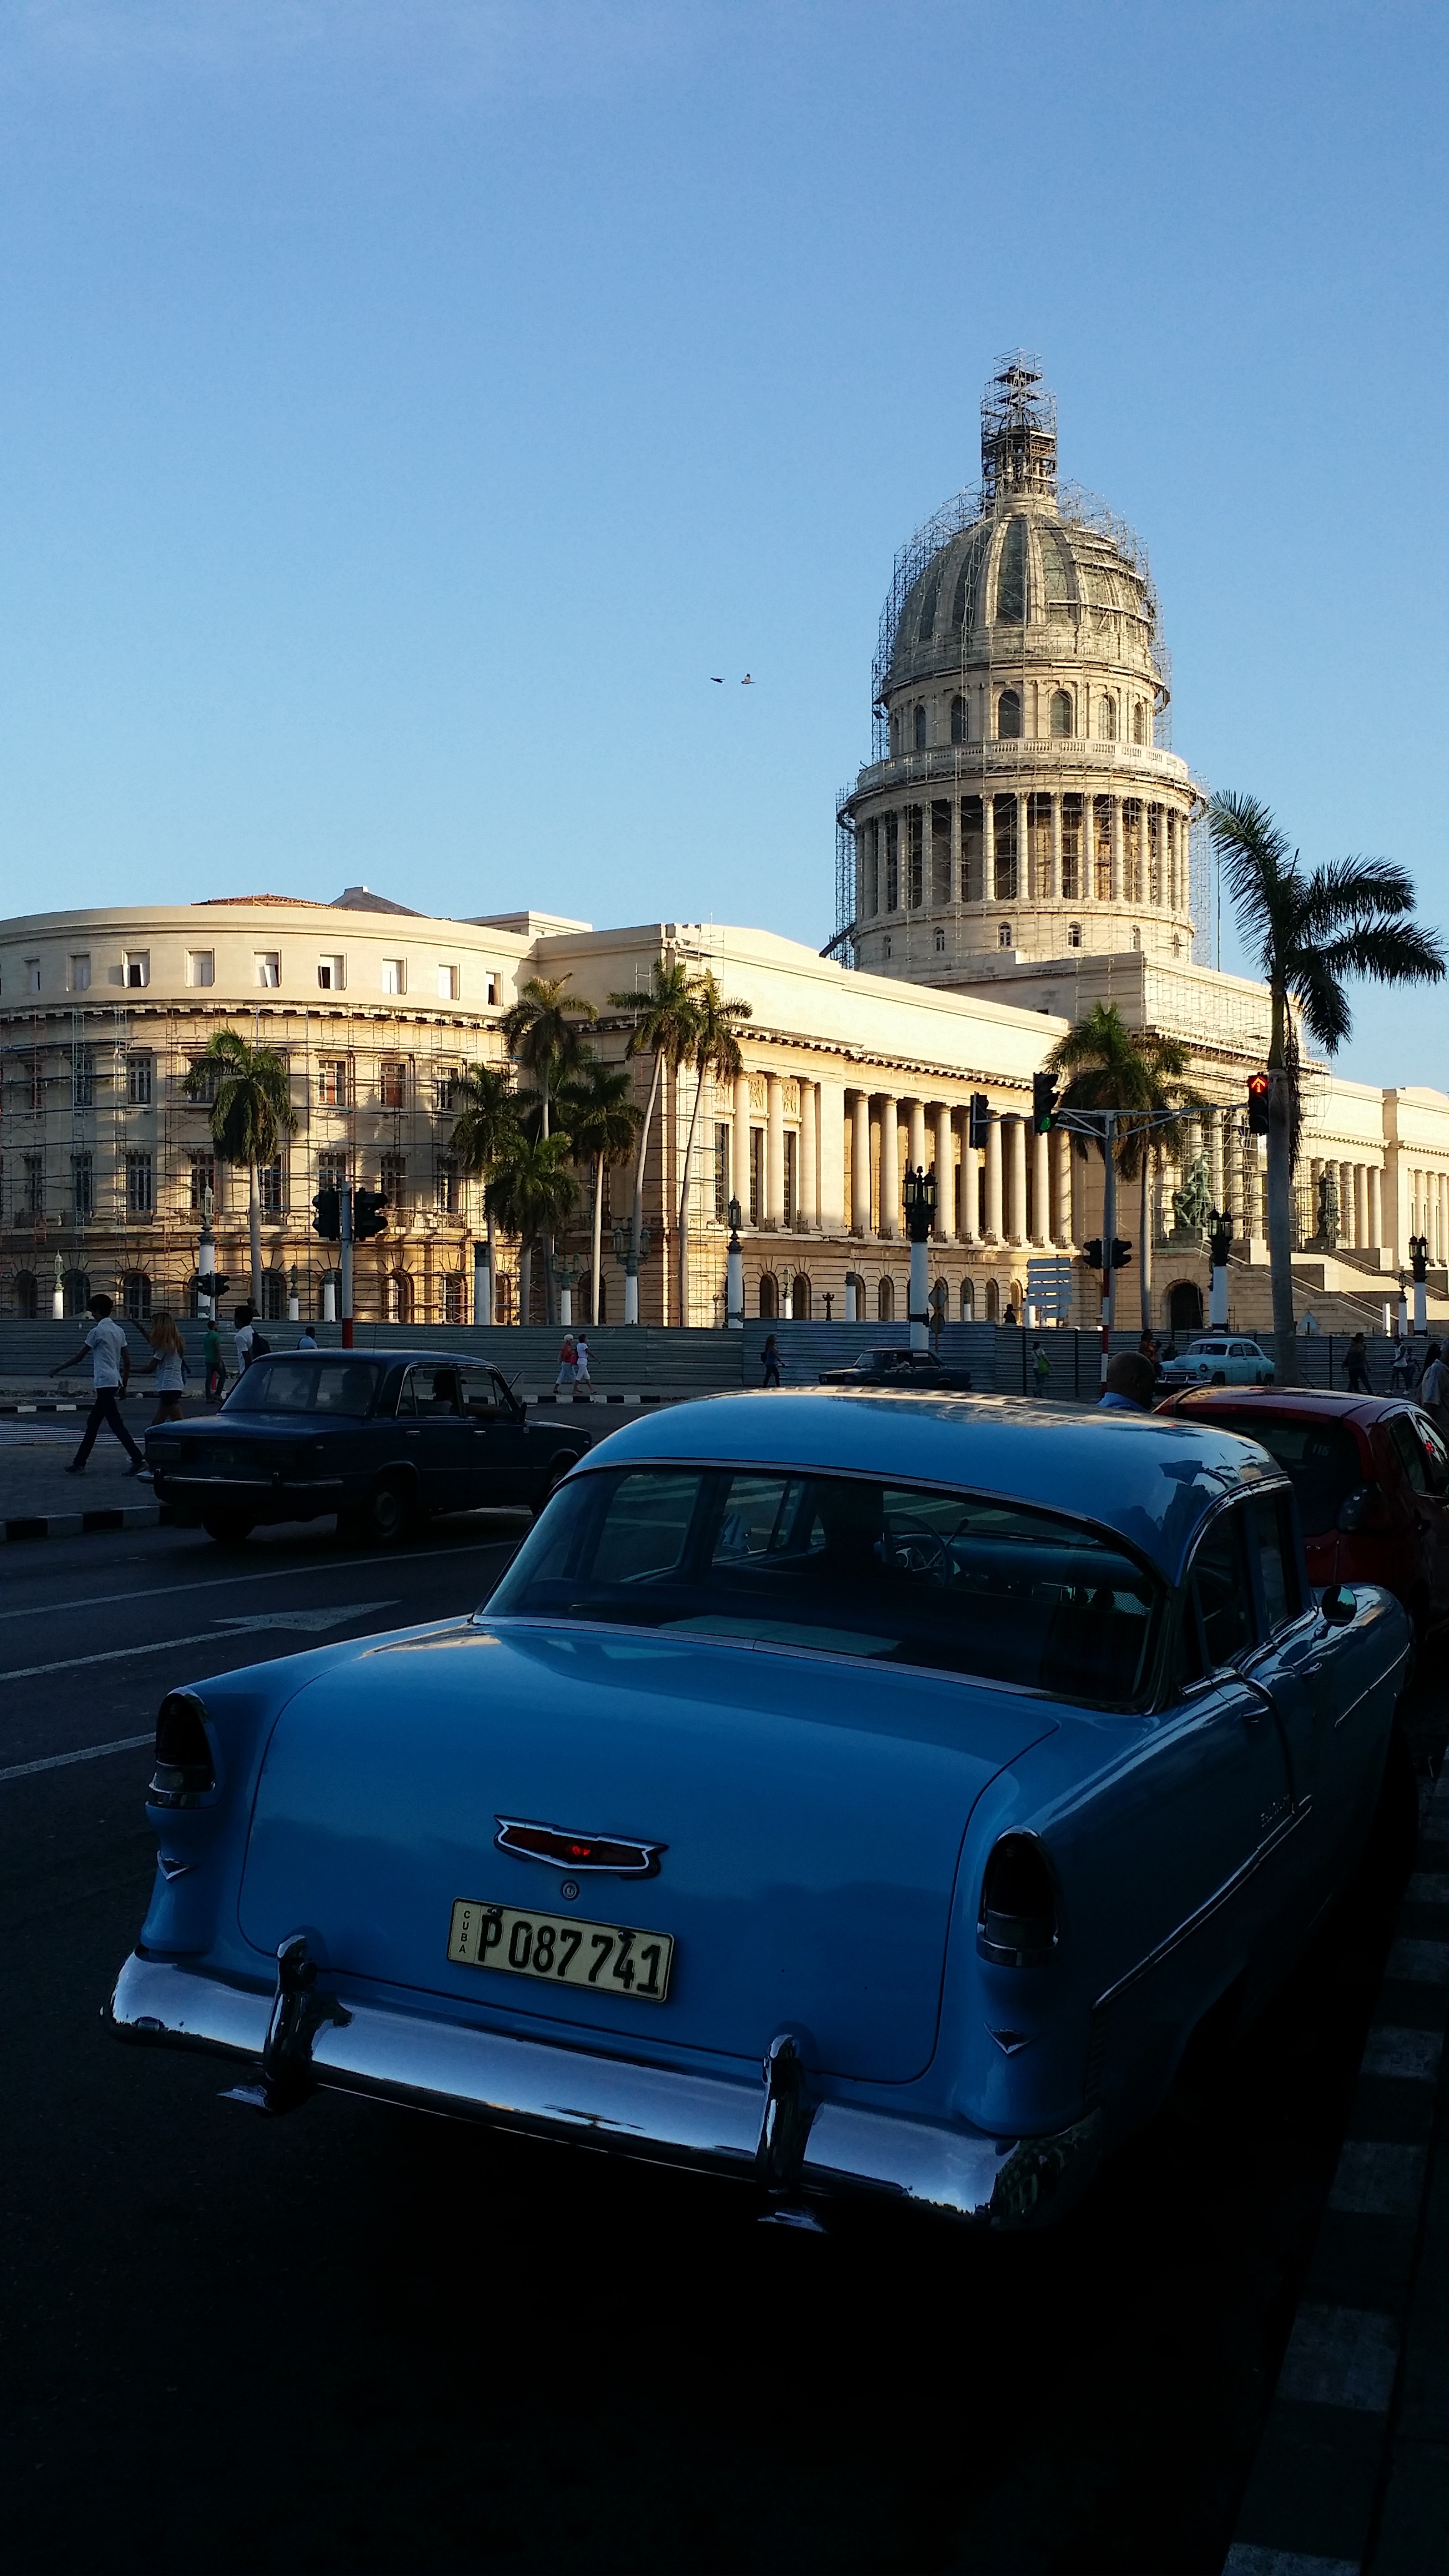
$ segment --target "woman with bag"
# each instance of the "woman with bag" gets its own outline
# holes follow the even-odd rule
[[[160,1308],[154,1316],[148,1337],[153,1358],[135,1371],[136,1376],[154,1375],[156,1379],[157,1410],[148,1429],[183,1418],[181,1401],[186,1374],[183,1337],[170,1311]]]

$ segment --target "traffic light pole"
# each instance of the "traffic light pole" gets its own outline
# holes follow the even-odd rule
[[[1110,1351],[1110,1339],[1115,1319],[1115,1290],[1117,1274],[1112,1257],[1117,1222],[1115,1142],[1117,1112],[1110,1110],[1105,1113],[1104,1130],[1105,1163],[1104,1178],[1103,1248],[1104,1263],[1103,1280],[1100,1381],[1105,1388]]]
[[[351,1187],[342,1187],[339,1191],[341,1290],[341,1338],[343,1348],[353,1348],[353,1208]]]

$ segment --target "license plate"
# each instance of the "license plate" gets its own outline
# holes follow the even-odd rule
[[[539,1980],[662,2002],[667,1996],[674,1944],[671,1936],[660,1932],[492,1905],[476,1900],[458,1900],[453,1904],[448,1949],[449,1962],[500,1970]]]

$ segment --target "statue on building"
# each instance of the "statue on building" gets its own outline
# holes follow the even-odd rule
[[[1318,1240],[1321,1248],[1330,1252],[1336,1249],[1339,1235],[1339,1201],[1336,1175],[1331,1166],[1326,1166],[1318,1182]]]
[[[1200,1154],[1190,1168],[1183,1186],[1172,1193],[1174,1236],[1201,1240],[1214,1214],[1207,1157]]]

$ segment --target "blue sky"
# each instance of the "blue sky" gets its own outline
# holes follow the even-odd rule
[[[832,929],[833,793],[867,753],[869,664],[895,549],[935,504],[976,475],[980,388],[999,350],[1037,348],[1059,399],[1063,472],[1103,494],[1148,542],[1176,664],[1175,744],[1202,778],[1264,796],[1311,857],[1387,852],[1414,871],[1428,918],[1449,923],[1444,768],[1445,105],[1449,14],[1422,6],[961,6],[938,0],[561,5],[534,0],[11,0],[0,30],[0,810],[7,909],[263,890],[328,897],[356,880],[445,913],[538,905],[600,921],[708,917],[764,924],[817,945]],[[1362,994],[1345,1071],[1449,1086],[1445,1001]]]

